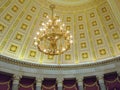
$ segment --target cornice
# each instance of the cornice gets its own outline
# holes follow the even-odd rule
[[[120,62],[120,56],[118,57],[114,57],[110,59],[102,60],[104,61],[95,62],[91,63],[93,62],[90,63],[80,64],[66,65],[62,65],[58,64],[54,65],[40,64],[27,62],[18,60],[8,57],[1,55],[0,56],[0,61],[11,64],[20,66],[24,67],[33,68],[39,68],[43,69],[41,68],[48,69],[57,69],[57,70],[61,69],[62,71],[62,69],[66,70],[64,69],[68,70],[69,68],[73,69],[77,68],[75,69],[80,68],[89,68],[101,66],[113,63]]]

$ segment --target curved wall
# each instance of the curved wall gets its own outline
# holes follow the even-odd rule
[[[63,89],[62,88],[62,82],[64,78],[76,78],[77,80],[77,82],[81,89],[80,90],[84,89],[83,88],[83,78],[89,76],[96,76],[99,81],[99,82],[101,86],[102,90],[105,90],[103,78],[103,76],[105,73],[114,72],[114,71],[118,72],[119,75],[120,73],[120,68],[119,70],[120,62],[120,57],[114,57],[114,58],[99,62],[86,64],[70,65],[42,65],[33,63],[25,62],[17,60],[0,55],[0,71],[9,73],[14,75],[14,80],[13,85],[14,83],[14,88],[17,88],[17,86],[15,86],[19,84],[20,77],[21,78],[23,77],[21,76],[34,77],[36,78],[36,84],[39,89],[36,90],[40,90],[41,85],[41,81],[45,78],[56,78],[57,80],[59,90]],[[14,89],[12,90],[16,90],[18,89]]]
[[[21,75],[27,76],[42,77],[40,78],[47,77],[51,78],[54,77],[62,78],[69,77],[67,78],[72,77],[84,78],[83,77],[83,76],[98,75],[98,76],[103,75],[103,74],[108,72],[117,71],[119,74],[120,70],[119,68],[120,62],[120,57],[113,58],[105,61],[93,63],[86,64],[72,65],[42,65],[31,63],[21,61],[17,61],[11,58],[6,57],[4,56],[0,56],[0,71],[4,71],[10,73]]]

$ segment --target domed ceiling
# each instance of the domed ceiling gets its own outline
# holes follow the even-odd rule
[[[120,11],[119,9],[112,10],[115,8],[111,8],[110,2],[108,2],[105,0],[28,0],[0,0],[0,53],[1,55],[13,58],[17,60],[26,61],[34,63],[43,64],[78,64],[94,62],[100,61],[119,56],[120,54],[120,14],[115,14],[115,10],[116,12]],[[33,45],[34,41],[33,39],[42,22],[46,20],[45,18],[47,15],[51,15],[51,10],[50,12],[49,5],[51,4],[55,4],[56,6],[55,12],[57,16],[58,17],[62,19],[62,20],[66,25],[66,29],[69,30],[73,37],[74,42],[70,50],[61,55],[55,56],[46,55],[38,51],[38,49]],[[119,0],[116,0],[115,4],[120,3]],[[110,1],[114,2],[114,0]]]

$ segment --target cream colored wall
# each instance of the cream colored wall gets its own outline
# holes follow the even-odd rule
[[[47,15],[51,15],[51,11],[48,7],[50,3],[46,2],[44,1],[46,0],[29,0],[29,2],[26,0],[0,0],[0,54],[3,55],[14,58],[18,60],[41,64],[79,64],[93,62],[101,61],[105,59],[114,57],[120,55],[120,33],[119,24],[117,21],[117,17],[115,17],[114,13],[109,4],[106,0],[101,0],[101,3],[95,2],[93,6],[89,8],[87,7],[83,9],[77,6],[78,7],[70,7],[64,8],[66,7],[57,6],[55,11],[57,16],[61,18],[66,25],[66,29],[70,30],[71,34],[73,35],[74,41],[74,42],[70,50],[60,56],[48,56],[43,54],[39,52],[35,46],[33,44],[33,39],[37,30],[39,29],[41,22],[46,20],[45,17]],[[87,4],[90,6],[93,4]]]

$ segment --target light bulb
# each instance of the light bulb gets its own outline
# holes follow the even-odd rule
[[[71,39],[70,41],[71,45],[73,42]]]
[[[62,24],[63,28],[65,25],[66,24]]]
[[[59,50],[55,51],[58,53],[59,53]]]
[[[49,23],[50,22],[45,23],[48,25]]]
[[[70,35],[70,38],[72,38],[72,35]]]
[[[69,31],[66,32],[67,34],[71,32]]]
[[[46,24],[42,23],[43,26]]]
[[[50,27],[53,29],[54,29],[54,26]]]
[[[49,16],[46,16],[46,18],[49,18]]]
[[[61,30],[63,30],[63,27],[60,27]]]
[[[34,45],[38,45],[38,43],[36,42],[34,42]]]
[[[49,18],[48,22],[52,22],[51,18],[50,20]]]
[[[35,40],[38,38],[34,37]]]
[[[65,51],[65,48],[62,48],[62,51]]]
[[[42,31],[44,29],[40,28],[39,30]]]
[[[60,22],[62,20],[58,19],[57,22]]]
[[[58,36],[56,36],[55,39],[58,39]]]
[[[39,35],[39,32],[37,32],[37,35]]]
[[[46,49],[42,50],[45,52],[46,52]]]

